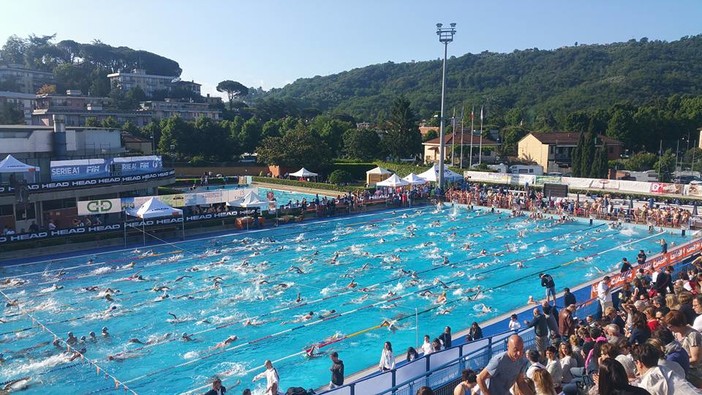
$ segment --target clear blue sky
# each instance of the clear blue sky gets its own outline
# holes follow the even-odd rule
[[[217,0],[124,0],[113,2],[78,0],[33,0],[29,1],[4,1],[0,9],[0,39],[3,44],[12,34],[20,36],[57,34],[56,41],[67,39],[83,42],[99,39],[106,44],[150,51],[177,61],[183,70],[182,78],[203,84],[203,93],[214,93],[218,82],[225,79],[237,80],[247,86],[269,88],[281,87],[299,78],[330,74],[378,63],[436,59],[443,56],[443,48],[438,42],[435,24],[456,22],[458,31],[449,49],[449,56],[486,51],[503,52],[529,48],[552,49],[575,44],[603,44],[647,37],[651,40],[673,41],[683,36],[702,34],[702,0],[593,0],[577,1],[555,0],[486,0],[481,2],[464,0]]]

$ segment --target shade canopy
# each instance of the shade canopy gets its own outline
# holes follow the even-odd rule
[[[433,182],[438,182],[439,174],[439,166],[435,163],[431,168],[419,174],[418,176],[423,178],[428,181]],[[445,167],[444,170],[444,179],[448,181],[456,181],[464,178],[460,174],[456,173]]]
[[[377,183],[376,186],[396,187],[405,186],[409,185],[409,182],[404,180],[400,178],[395,174],[392,175],[392,176],[385,180]]]
[[[392,172],[384,168],[378,166],[378,167],[372,169],[367,171],[366,174],[372,174],[387,175],[392,174]]]
[[[137,209],[132,209],[126,210],[127,214],[138,218],[147,219],[174,216],[182,216],[182,210],[169,206],[157,199],[152,197]]]
[[[26,164],[13,157],[12,155],[8,154],[6,158],[0,161],[0,173],[14,173],[35,172],[41,169],[38,167]]]
[[[249,191],[243,198],[232,201],[227,203],[227,205],[232,207],[253,208],[259,208],[261,209],[269,207],[269,202],[261,199],[254,191]]]
[[[296,177],[315,177],[319,175],[304,168],[304,167],[294,173],[289,174],[289,176]]]
[[[419,185],[427,183],[427,180],[413,173],[411,173],[402,179],[406,181],[413,185]]]

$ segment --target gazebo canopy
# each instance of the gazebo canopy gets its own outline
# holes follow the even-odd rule
[[[427,183],[427,180],[413,173],[411,173],[402,179],[406,181],[413,185],[419,185]]]
[[[315,177],[319,175],[304,168],[304,167],[302,168],[296,172],[288,174],[290,175],[288,176],[295,177]]]
[[[268,207],[269,203],[266,201],[261,199],[255,192],[251,191],[246,194],[243,198],[232,201],[227,203],[227,205],[233,207],[254,208],[258,208],[262,209]]]
[[[433,182],[438,182],[439,174],[439,168],[438,164],[434,164],[431,168],[420,174],[418,176],[423,178],[428,181]],[[456,173],[445,167],[444,170],[444,179],[450,181],[454,181],[464,178],[460,174]]]
[[[400,178],[395,174],[392,175],[392,176],[385,180],[377,183],[376,186],[396,187],[405,186],[409,185],[410,183]]]
[[[41,169],[38,167],[26,164],[13,157],[12,155],[8,154],[6,158],[0,161],[0,173],[12,173],[16,172],[18,173],[31,172],[35,172]]]
[[[392,172],[384,168],[378,166],[378,167],[372,169],[367,171],[366,174],[372,174],[387,175],[392,174]]]
[[[150,199],[137,209],[133,209],[127,210],[127,214],[143,219],[147,219],[171,216],[178,216],[182,215],[182,210],[170,206],[153,197]]]

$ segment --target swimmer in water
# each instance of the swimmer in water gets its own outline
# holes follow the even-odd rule
[[[319,314],[319,319],[324,319],[334,315],[335,313],[336,315],[336,310],[332,309],[331,310],[323,312]]]
[[[155,292],[158,292],[170,290],[171,289],[167,286],[161,286],[155,285],[151,290]]]
[[[358,284],[356,283],[354,279],[352,279],[350,283],[346,286],[346,288],[350,288],[351,289],[356,288]]]
[[[101,329],[101,333],[103,337],[109,337],[110,335],[108,331],[108,329],[107,327],[104,327]]]
[[[180,276],[177,278],[176,278],[174,282],[179,282],[184,279],[187,278],[192,278],[191,276],[185,275],[184,276]]]
[[[379,326],[382,327],[387,327],[390,332],[395,333],[397,330],[396,324],[395,326],[396,321],[392,321],[390,320],[384,319]]]
[[[447,301],[446,292],[447,291],[443,291],[441,295],[436,299],[436,304],[442,304],[446,302]]]
[[[232,335],[223,341],[218,343],[214,347],[214,349],[223,348],[237,340],[238,340],[238,337],[236,335]]]
[[[191,333],[190,335],[184,332],[181,336],[181,340],[188,342],[189,341],[194,341],[193,335]]]

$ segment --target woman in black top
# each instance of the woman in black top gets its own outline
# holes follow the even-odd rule
[[[628,379],[625,369],[616,359],[608,358],[600,362],[598,373],[595,379],[597,383],[598,391],[599,395],[651,395],[648,391],[642,388],[630,385]]]

